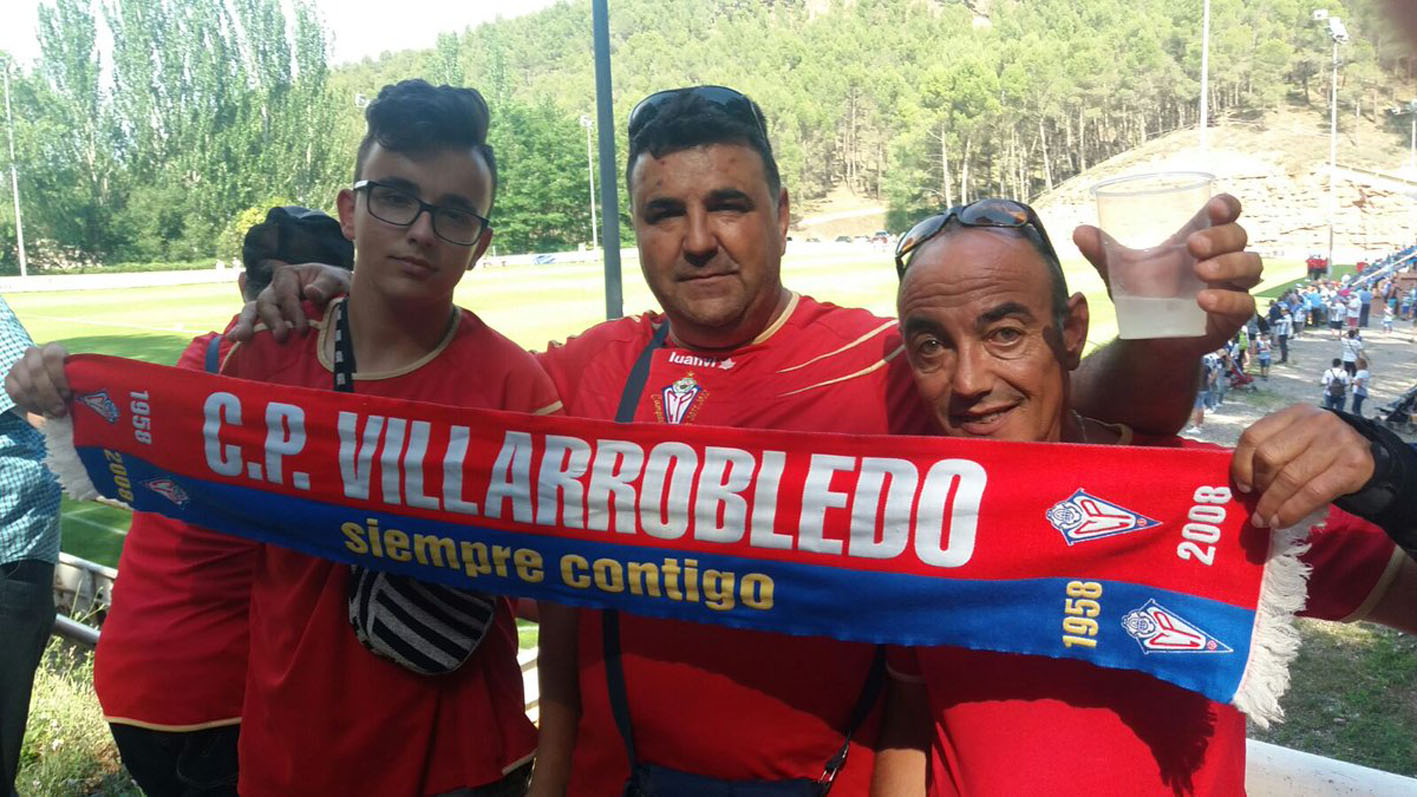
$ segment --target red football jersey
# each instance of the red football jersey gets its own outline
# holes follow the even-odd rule
[[[622,658],[639,756],[643,761],[726,779],[817,778],[843,742],[843,731],[864,684],[873,654],[872,646],[622,615]],[[796,296],[782,314],[758,339],[734,351],[707,356],[668,344],[656,352],[633,419],[640,421],[868,434],[921,433],[930,428],[917,400],[894,321]],[[664,317],[647,315],[603,323],[540,356],[572,416],[614,418],[630,371]],[[610,710],[605,676],[599,611],[581,611],[579,647],[582,713],[574,756],[570,794],[594,797],[619,793],[628,775],[627,757]],[[868,793],[877,720],[874,716],[854,737],[851,753],[832,793],[846,797]]]
[[[357,641],[348,621],[347,596],[348,566],[265,545],[257,564],[252,588],[250,659],[240,741],[240,792],[244,795],[335,794],[425,795],[493,782],[531,757],[536,744],[535,729],[525,716],[521,673],[516,660],[517,636],[510,604],[502,600],[495,624],[470,660],[451,675],[420,676],[369,652]],[[462,310],[456,323],[433,353],[399,372],[356,375],[355,392],[465,406],[546,414],[560,409],[554,389],[531,355]],[[329,329],[317,320],[318,334],[281,346],[265,334],[233,351],[222,371],[236,377],[321,388],[330,388],[333,376],[321,345]]]
[[[1138,672],[1100,668],[1082,661],[941,647],[891,649],[889,657],[893,678],[925,683],[935,724],[930,752],[929,795],[1062,794],[1131,795],[1244,794],[1245,720],[1238,710]],[[1309,583],[1310,601],[1304,615],[1325,619],[1354,619],[1379,597],[1394,573],[1395,547],[1379,528],[1334,509],[1325,527],[1314,531],[1305,559],[1314,569]],[[1138,440],[1138,444],[1189,447],[1215,447],[1179,440]]]
[[[120,576],[114,587],[110,607],[95,654],[94,685],[107,721],[169,731],[195,730],[240,722],[247,658],[247,630],[251,572],[259,545],[251,541],[190,526],[155,514],[135,512],[119,560]],[[203,370],[208,346],[218,333],[208,333],[193,340],[181,355],[176,367]]]

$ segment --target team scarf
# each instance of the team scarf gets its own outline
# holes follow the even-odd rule
[[[68,423],[49,423],[51,467],[75,499],[102,494],[145,511],[332,560],[488,592],[733,627],[907,646],[943,645],[1084,660],[1103,667],[1137,670],[1240,708],[1262,724],[1276,718],[1298,640],[1290,622],[1304,601],[1306,574],[1299,534],[1258,529],[1248,523],[1253,503],[1230,490],[1228,451],[1048,444],[829,434],[614,422],[461,408],[255,382],[95,355],[71,356],[66,371],[75,396]]]

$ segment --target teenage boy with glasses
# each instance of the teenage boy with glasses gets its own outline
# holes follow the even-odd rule
[[[492,233],[486,222],[496,189],[495,161],[486,141],[488,114],[480,95],[469,89],[431,86],[419,79],[385,87],[366,110],[368,129],[355,162],[356,187],[340,191],[337,200],[341,230],[355,245],[356,265],[348,298],[334,303],[313,323],[320,333],[282,347],[263,331],[231,350],[221,372],[242,378],[312,387],[351,386],[355,392],[464,406],[544,414],[560,410],[554,388],[530,354],[453,304],[452,291],[488,245]],[[245,795],[349,795],[501,797],[525,792],[536,733],[526,716],[511,606],[499,597],[487,634],[462,663],[436,676],[373,653],[378,641],[356,638],[349,595],[359,570],[267,544],[255,565],[250,615],[250,656],[240,738],[240,794]],[[62,380],[62,369],[48,374],[37,350],[38,368],[22,373],[21,392],[58,401],[63,384],[34,387],[35,380]],[[335,325],[347,345],[337,350]]]
[[[632,114],[627,174],[642,271],[665,312],[605,322],[540,357],[573,415],[615,418],[634,362],[652,345],[650,374],[638,399],[627,401],[633,420],[866,434],[919,432],[927,428],[902,361],[895,321],[797,296],[779,278],[789,219],[789,196],[780,181],[760,109],[744,95],[724,87],[699,86],[651,94]],[[729,780],[817,780],[841,745],[874,659],[870,646],[621,616],[619,642],[637,760]],[[605,680],[601,613],[543,609],[541,727],[535,794],[620,794],[631,768],[613,716]],[[1091,414],[1169,431],[1188,418],[1198,356],[1220,344],[1204,337],[1184,345],[1128,342],[1109,347],[1084,377]],[[1258,281],[1259,258],[1242,251],[1246,240],[1234,199],[1218,198],[1209,206],[1214,226],[1189,239],[1200,272],[1215,288],[1202,299],[1226,338],[1254,311],[1246,289]],[[279,274],[271,292],[246,310],[247,323],[263,317],[282,335],[304,324],[297,298],[329,296],[343,283],[339,274],[309,267]],[[868,722],[856,736],[832,794],[863,795],[868,789],[875,724]],[[691,402],[665,402],[662,390],[688,377],[700,388]],[[1096,229],[1083,228],[1080,240],[1084,252],[1100,251]],[[686,354],[714,366],[682,366]]]

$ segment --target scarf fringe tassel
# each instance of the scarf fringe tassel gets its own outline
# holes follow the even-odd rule
[[[1303,519],[1294,526],[1274,532],[1262,580],[1248,665],[1232,703],[1262,728],[1268,728],[1271,722],[1283,721],[1280,699],[1288,689],[1290,681],[1289,667],[1298,653],[1300,637],[1294,625],[1294,615],[1305,607],[1307,596],[1307,578],[1311,568],[1298,558],[1308,550],[1307,538],[1309,530],[1323,521],[1324,513],[1320,512]]]
[[[74,500],[89,500],[101,497],[91,481],[75,448],[72,421],[69,417],[46,419],[43,430],[47,450],[45,464],[58,480],[65,493]]]

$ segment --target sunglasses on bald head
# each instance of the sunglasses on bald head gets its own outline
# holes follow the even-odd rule
[[[628,136],[633,140],[646,124],[656,117],[670,101],[680,96],[687,95],[719,107],[727,113],[756,127],[766,141],[767,137],[766,122],[758,106],[744,94],[728,87],[713,85],[701,85],[660,91],[647,96],[632,109],[628,119]]]
[[[987,227],[1013,229],[1023,229],[1030,228],[1037,233],[1046,252],[1056,262],[1058,257],[1039,218],[1033,209],[1025,204],[1010,199],[989,198],[953,208],[943,213],[932,216],[918,223],[899,240],[896,250],[895,259],[898,276],[902,278],[917,250],[928,241],[936,237],[955,219],[963,227]]]

